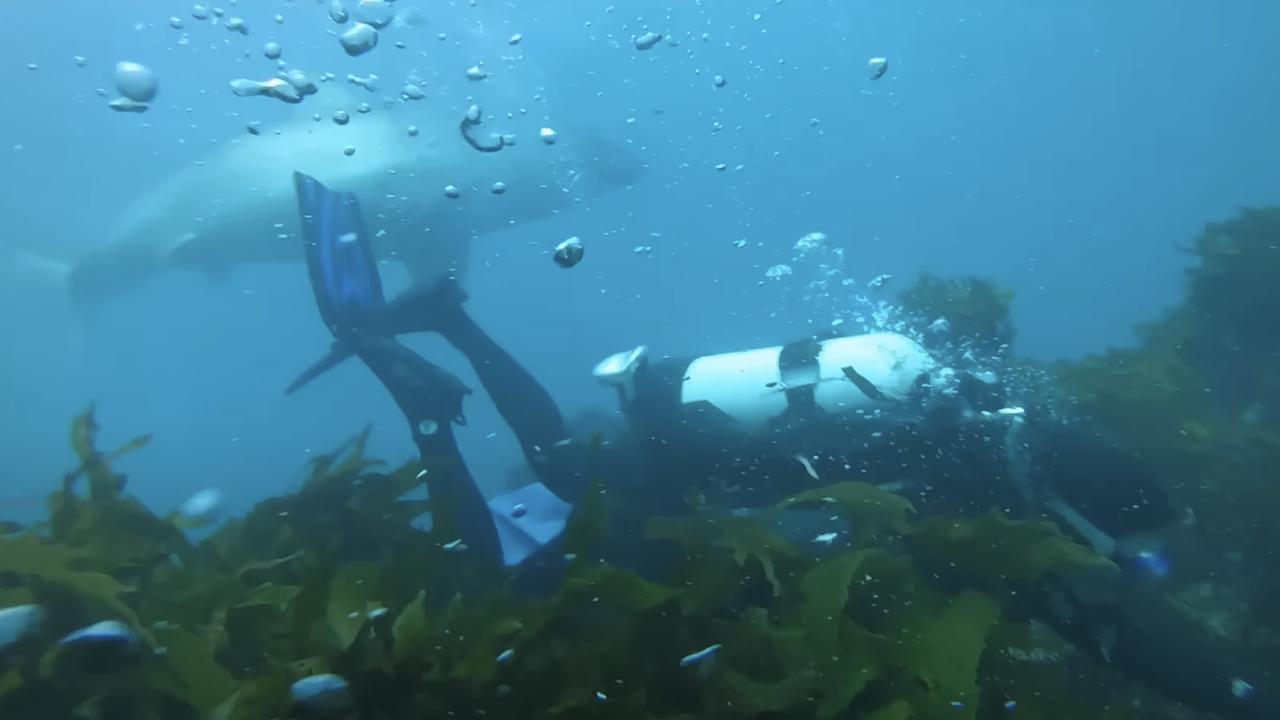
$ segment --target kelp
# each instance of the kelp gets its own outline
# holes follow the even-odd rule
[[[1184,298],[1157,320],[1136,328],[1137,343],[1058,365],[1055,370],[1062,392],[1166,477],[1175,504],[1195,511],[1177,527],[1175,579],[1213,573],[1219,586],[1225,582],[1223,557],[1238,557],[1232,591],[1247,596],[1240,605],[1252,608],[1252,616],[1238,618],[1237,627],[1252,629],[1237,640],[1280,648],[1280,613],[1272,600],[1280,590],[1280,575],[1251,572],[1251,568],[1269,565],[1280,534],[1273,515],[1280,502],[1276,470],[1280,465],[1280,333],[1276,318],[1280,316],[1280,251],[1280,207],[1243,209],[1232,218],[1208,224],[1187,248],[1190,257]],[[1213,608],[1199,608],[1196,612],[1213,613]]]
[[[1050,572],[1063,572],[1110,566],[1112,562],[1066,536],[1053,524],[1045,520],[1011,520],[995,511],[977,518],[934,518],[918,523],[910,539],[914,557],[921,561],[998,595],[1009,589],[1035,584]]]
[[[931,337],[972,344],[979,350],[989,353],[1013,342],[1015,333],[1011,318],[1011,308],[1014,297],[1012,292],[1001,288],[989,279],[973,277],[943,278],[926,273],[919,276],[914,283],[900,294],[901,309],[908,315],[916,317],[923,324],[930,324],[940,319],[947,321],[945,327],[932,325]]]
[[[836,484],[799,493],[783,500],[779,505],[780,509],[816,504],[829,506],[852,524],[856,542],[862,544],[872,540],[886,529],[901,532],[907,528],[907,519],[914,510],[910,501],[901,496],[862,482],[843,482]]]
[[[628,554],[672,559],[643,575],[606,556],[616,524],[605,479],[571,517],[573,550],[557,582],[540,593],[514,589],[520,572],[480,588],[460,580],[457,553],[441,548],[447,538],[412,522],[422,502],[400,500],[420,479],[416,462],[389,471],[363,455],[364,435],[313,463],[309,481],[295,494],[266,500],[197,544],[156,532],[144,521],[133,536],[117,523],[96,524],[106,535],[30,532],[7,540],[0,561],[19,585],[0,591],[5,605],[36,601],[50,610],[47,644],[66,631],[109,617],[123,618],[145,634],[148,651],[136,666],[96,680],[33,673],[41,658],[19,659],[16,671],[0,675],[0,713],[60,717],[86,707],[106,720],[143,717],[266,720],[290,715],[289,686],[308,674],[335,673],[348,680],[361,717],[400,718],[467,716],[538,718],[957,718],[980,718],[985,693],[1042,693],[1055,669],[1026,673],[1015,688],[983,671],[985,659],[1004,650],[992,634],[1007,623],[999,593],[984,578],[1016,590],[1053,568],[1099,559],[1039,524],[1002,518],[919,520],[906,500],[864,484],[842,483],[794,495],[754,518],[693,508],[687,516],[652,519]],[[794,509],[816,504],[854,523],[853,544],[833,554],[806,552],[768,528]],[[115,494],[75,498],[77,518],[142,509],[114,479]],[[82,431],[79,436],[101,479],[118,478]],[[942,565],[972,574],[969,588],[942,582],[933,568]],[[712,645],[721,649],[685,667],[680,660]],[[126,554],[112,551],[112,541],[137,550]],[[137,557],[167,557],[155,564],[139,564]]]

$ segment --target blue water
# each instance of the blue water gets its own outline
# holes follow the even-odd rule
[[[0,213],[6,230],[0,241],[0,448],[6,516],[40,511],[36,502],[73,463],[66,442],[67,420],[95,400],[107,446],[146,431],[156,435],[151,447],[123,462],[135,493],[162,510],[204,487],[220,487],[233,511],[298,484],[306,460],[374,422],[374,454],[399,463],[414,452],[400,415],[368,372],[352,363],[291,398],[281,388],[327,344],[300,266],[242,268],[223,285],[172,273],[80,319],[57,284],[13,259],[17,251],[68,260],[101,242],[112,218],[136,193],[195,159],[212,142],[243,136],[245,122],[276,118],[285,108],[266,99],[231,96],[229,79],[272,73],[261,45],[277,39],[289,60],[310,73],[379,72],[392,92],[413,67],[470,64],[467,42],[522,33],[525,59],[554,107],[642,149],[650,171],[633,190],[479,241],[468,278],[471,312],[548,386],[568,415],[613,411],[613,397],[590,378],[590,366],[607,354],[645,342],[658,353],[688,354],[786,342],[830,320],[784,282],[760,284],[768,267],[792,261],[792,244],[805,233],[820,230],[845,250],[848,276],[862,282],[887,272],[886,299],[918,272],[987,274],[1017,294],[1018,351],[1036,358],[1072,357],[1131,341],[1132,324],[1153,318],[1180,297],[1183,245],[1204,225],[1244,205],[1277,202],[1274,168],[1280,167],[1280,95],[1274,89],[1280,5],[1271,1],[1033,3],[1017,0],[883,2],[726,0],[701,2],[423,2],[426,26],[392,31],[369,57],[347,59],[331,35],[324,3],[264,1],[225,6],[249,23],[248,38],[191,19],[188,2],[9,3],[0,74],[6,97],[0,120]],[[481,392],[469,399],[470,425],[459,436],[476,475],[492,489],[520,462],[516,445]],[[161,94],[146,115],[113,114],[93,90],[110,87],[116,60],[145,62],[161,77]],[[569,272],[550,263],[545,251],[570,234],[584,238],[588,259]],[[430,337],[412,343],[480,388],[458,356]],[[640,52],[629,39],[650,28],[679,41]],[[879,82],[867,79],[867,58],[884,55],[892,65]],[[184,18],[189,45],[167,24],[170,15]]]

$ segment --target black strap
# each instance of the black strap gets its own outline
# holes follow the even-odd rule
[[[824,413],[816,402],[815,393],[820,370],[818,360],[821,349],[821,342],[811,338],[785,345],[779,355],[779,372],[785,391],[787,402],[787,408],[773,423],[774,427],[784,427],[807,421]]]

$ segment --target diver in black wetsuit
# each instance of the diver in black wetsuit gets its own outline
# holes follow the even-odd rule
[[[295,172],[306,258],[319,313],[335,339],[329,353],[300,376],[286,392],[292,392],[349,356],[358,356],[386,387],[407,420],[427,473],[426,482],[434,505],[453,509],[448,520],[472,557],[514,566],[555,537],[563,526],[573,498],[580,496],[586,481],[568,465],[570,454],[562,441],[570,435],[556,405],[531,375],[480,329],[461,307],[466,295],[454,282],[446,281],[432,288],[411,290],[387,304],[357,197],[351,194],[331,191],[314,178]],[[453,424],[466,424],[461,401],[471,391],[455,376],[398,343],[397,333],[437,331],[467,357],[504,418],[516,433],[528,462],[543,481],[539,485],[486,501],[470,475],[453,436]],[[509,510],[520,505],[536,508],[529,518]]]
[[[925,512],[932,506],[983,511],[993,506],[1049,514],[1070,532],[1122,563],[1160,572],[1160,553],[1133,541],[1168,524],[1173,514],[1159,481],[1139,460],[1081,423],[1065,423],[1038,406],[1016,407],[998,379],[945,367],[909,338],[888,333],[809,340],[785,346],[687,359],[651,359],[644,347],[607,358],[596,369],[596,378],[618,389],[628,427],[607,457],[611,493],[625,493],[634,518],[681,510],[690,482],[709,482],[701,489],[714,507],[759,507],[821,480],[886,480]],[[461,306],[466,296],[451,281],[386,302],[355,197],[330,191],[313,178],[296,175],[308,264],[321,316],[336,338],[329,354],[289,387],[291,392],[350,355],[358,356],[385,385],[406,417],[428,472],[427,483],[436,507],[451,507],[451,520],[473,561],[495,565],[549,564],[570,507],[586,489],[585,461],[552,399],[520,365],[474,323]],[[1278,703],[1232,672],[1216,651],[1160,612],[1162,602],[1137,575],[1116,569],[1049,578],[1029,601],[1035,612],[1086,651],[1196,707],[1240,718],[1276,718]],[[437,331],[465,355],[517,437],[539,482],[487,502],[469,476],[451,432],[468,391],[457,378],[398,343],[396,333]]]

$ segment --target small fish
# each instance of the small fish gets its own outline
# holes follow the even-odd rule
[[[1011,712],[1017,709],[1017,702],[1014,700],[1007,700],[1003,706],[1005,710]]]
[[[144,644],[131,627],[122,622],[112,620],[94,624],[71,633],[58,642],[62,649],[62,654],[58,659],[59,664],[65,668],[71,667],[92,672],[108,672],[124,669],[129,662],[140,657]]]
[[[813,542],[820,544],[831,545],[838,536],[838,532],[829,532],[827,533],[820,534],[813,538]]]
[[[64,637],[59,643],[64,646],[72,646],[83,644],[133,642],[136,638],[129,626],[119,621],[104,621],[80,629]]]
[[[0,610],[0,654],[38,634],[44,619],[44,611],[39,605],[21,605]]]
[[[1242,679],[1237,677],[1232,679],[1231,684],[1231,689],[1232,695],[1238,699],[1247,699],[1253,695],[1255,691],[1254,686]]]
[[[348,683],[340,676],[332,674],[320,674],[303,678],[295,682],[290,688],[290,694],[295,707],[307,714],[322,717],[341,714],[352,706],[352,698]]]
[[[1168,558],[1161,553],[1149,550],[1141,550],[1133,559],[1133,563],[1139,568],[1158,578],[1166,578],[1170,573],[1172,568],[1172,564]]]
[[[714,657],[722,647],[722,644],[713,644],[703,649],[685,656],[680,661],[680,667],[686,667],[698,665]]]
[[[466,550],[467,547],[460,538],[444,544],[443,547],[446,551],[459,552]]]
[[[181,529],[196,529],[208,526],[216,521],[222,498],[221,492],[216,489],[205,489],[195,494],[183,503],[177,512],[171,517],[171,521]]]
[[[515,651],[509,648],[504,650],[498,655],[496,659],[499,664],[507,664],[513,660],[515,655]]]
[[[605,693],[597,691],[596,694],[596,699],[602,702],[608,699]]]
[[[953,709],[960,710],[964,709],[965,707],[964,703],[960,701],[951,701],[950,704]]]
[[[1019,416],[1025,414],[1025,409],[1017,406],[1011,406],[998,409],[997,414],[1009,416]]]
[[[821,479],[820,478],[809,459],[803,455],[797,454],[794,457],[804,468],[809,476],[816,481]]]
[[[884,76],[888,70],[888,60],[884,57],[873,57],[868,60],[868,75],[871,80],[876,80]]]

